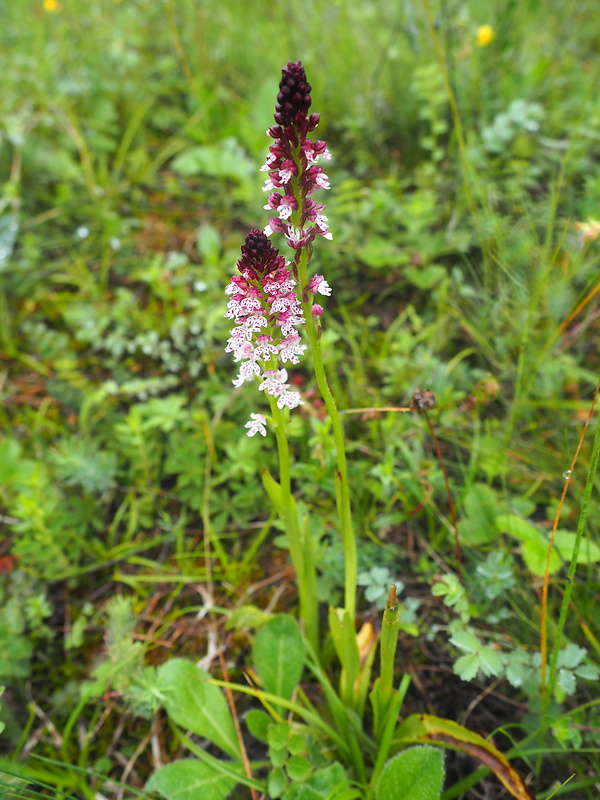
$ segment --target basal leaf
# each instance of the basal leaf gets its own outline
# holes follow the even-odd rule
[[[292,617],[283,614],[272,617],[260,630],[256,635],[252,650],[254,664],[265,690],[284,699],[289,700],[300,679],[304,664],[305,651],[301,633],[298,625]]]
[[[163,704],[169,715],[176,723],[193,732],[210,740],[234,758],[240,758],[239,744],[227,702],[220,688],[209,683],[211,676],[190,662],[183,659],[172,659],[159,667],[158,673]]]
[[[224,776],[209,764],[196,760],[181,760],[166,765],[155,771],[147,783],[145,788],[149,791],[157,791],[168,800],[223,800],[232,790],[236,784],[234,779]]]

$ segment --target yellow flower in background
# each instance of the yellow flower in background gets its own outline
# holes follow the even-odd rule
[[[477,31],[476,38],[476,42],[479,47],[485,47],[493,40],[494,36],[494,31],[491,26],[486,24],[479,27]]]
[[[45,11],[52,13],[59,12],[61,9],[61,4],[56,0],[43,0],[43,7]]]
[[[575,222],[575,228],[581,231],[582,237],[584,242],[591,241],[595,241],[600,235],[600,221],[589,219],[585,222]]]

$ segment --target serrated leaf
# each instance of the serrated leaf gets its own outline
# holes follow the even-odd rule
[[[171,659],[159,667],[158,672],[160,688],[163,698],[163,704],[169,715],[176,723],[211,741],[235,758],[241,757],[238,739],[226,700],[220,688],[209,683],[211,676],[190,662],[183,659]]]
[[[597,680],[600,676],[600,670],[595,665],[587,664],[583,664],[575,669],[575,674],[579,677],[583,679],[590,680]]]
[[[489,647],[482,647],[478,652],[480,666],[481,670],[486,677],[492,675],[497,676],[502,672],[503,666],[502,658],[498,652]]]
[[[481,647],[481,643],[476,635],[468,631],[459,631],[450,638],[450,642],[464,652],[469,653],[477,653]]]
[[[260,630],[256,636],[252,650],[254,665],[265,690],[285,700],[289,700],[300,679],[303,670],[305,653],[303,640],[298,624],[288,615],[278,615],[271,618]]]
[[[186,759],[167,764],[153,773],[146,785],[146,790],[159,792],[167,800],[214,800],[223,800],[232,790],[236,784],[235,780],[224,775],[208,764],[197,760],[190,760]]]
[[[576,679],[574,674],[570,671],[566,669],[560,669],[558,672],[558,678],[557,683],[558,685],[566,695],[570,695],[574,693],[576,689]]]
[[[377,800],[397,800],[401,797],[407,800],[438,800],[442,789],[444,777],[443,753],[439,749],[426,746],[410,748],[396,755],[385,763],[376,787],[375,796]]]
[[[470,654],[461,657],[455,662],[453,670],[463,681],[469,681],[473,680],[477,673],[479,668],[479,660],[477,654]]]
[[[558,661],[559,666],[571,669],[575,668],[581,663],[587,652],[586,649],[579,646],[574,643],[569,643],[559,652]]]
[[[532,524],[516,515],[510,514],[498,515],[496,519],[498,527],[521,542],[521,550],[523,558],[529,570],[538,577],[542,577],[545,573],[549,543],[545,536]],[[557,551],[553,550],[550,560],[549,570],[551,575],[561,568],[563,562]]]

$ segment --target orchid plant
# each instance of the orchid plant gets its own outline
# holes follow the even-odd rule
[[[319,115],[311,112],[311,89],[300,61],[283,67],[273,125],[267,131],[273,141],[263,171],[269,172],[264,188],[269,194],[265,208],[276,213],[262,231],[255,227],[246,235],[235,274],[225,289],[229,299],[226,315],[234,323],[226,347],[239,367],[235,388],[254,382],[267,399],[270,413],[253,410],[246,425],[247,436],[266,435],[271,426],[275,432],[279,459],[278,480],[264,470],[263,484],[283,523],[298,584],[300,625],[288,615],[266,615],[253,643],[252,661],[258,685],[250,686],[211,679],[209,674],[181,659],[172,659],[157,670],[161,700],[172,722],[211,741],[233,760],[216,760],[175,727],[175,734],[197,758],[168,764],[155,772],[147,786],[169,799],[192,800],[201,786],[203,800],[222,800],[238,783],[247,786],[253,797],[365,800],[439,800],[444,776],[442,747],[463,750],[493,770],[510,793],[521,800],[530,800],[531,795],[508,761],[491,743],[454,722],[418,713],[398,722],[410,679],[406,674],[395,684],[397,641],[403,625],[395,585],[390,586],[379,635],[368,622],[356,633],[357,560],[342,421],[327,379],[321,348],[323,306],[314,300],[329,297],[332,291],[324,276],[308,272],[316,238],[331,239],[324,204],[316,202],[312,195],[330,184],[318,161],[331,158],[325,142],[308,138],[318,125]],[[337,461],[335,498],[345,561],[344,608],[329,608],[329,637],[341,666],[337,690],[328,675],[319,625],[315,569],[308,523],[301,515],[291,488],[292,460],[286,431],[290,413],[305,401],[288,378],[287,365],[295,365],[308,354],[330,420]],[[246,716],[246,728],[268,747],[268,764],[250,764],[236,717],[231,715],[232,690],[256,697],[268,713],[253,708]],[[310,671],[320,690],[322,703],[317,707],[298,686],[304,669]],[[414,395],[411,409],[424,414],[434,401],[430,391]],[[269,238],[282,233],[292,253],[287,261]],[[371,681],[377,642],[380,646],[379,677]],[[265,766],[269,768],[266,780],[255,776]],[[229,708],[221,690],[228,692]]]
[[[262,170],[268,172],[263,191],[270,192],[265,209],[277,212],[262,232],[255,228],[247,234],[237,266],[240,275],[233,276],[225,291],[230,297],[226,316],[235,322],[226,349],[241,366],[234,384],[237,388],[247,381],[259,381],[258,389],[268,396],[271,412],[270,422],[275,426],[279,454],[280,480],[277,486],[270,476],[265,476],[267,489],[285,521],[291,557],[298,577],[300,608],[308,640],[317,651],[319,646],[314,565],[311,558],[309,537],[298,517],[291,489],[291,459],[285,431],[289,412],[303,402],[300,393],[290,388],[286,364],[298,364],[308,347],[317,383],[331,421],[337,459],[336,500],[345,561],[345,609],[353,620],[356,607],[357,565],[356,544],[353,530],[343,428],[335,400],[328,383],[321,350],[321,327],[324,308],[315,298],[331,296],[331,287],[321,274],[308,275],[315,238],[332,239],[324,204],[315,201],[312,196],[317,189],[329,189],[329,179],[317,162],[331,157],[325,141],[307,137],[318,127],[320,114],[310,113],[311,89],[301,63],[290,62],[283,68],[274,118],[276,123],[266,132],[274,140]],[[253,412],[246,424],[248,435],[266,434],[267,416]],[[283,234],[292,253],[289,261],[269,242],[272,234]],[[301,343],[300,329],[304,331],[307,344]]]

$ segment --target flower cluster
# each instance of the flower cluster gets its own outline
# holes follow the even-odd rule
[[[291,390],[287,381],[287,369],[277,367],[279,362],[297,364],[305,349],[297,329],[305,320],[295,288],[296,283],[284,259],[262,231],[254,229],[247,234],[237,266],[241,274],[233,276],[225,291],[230,297],[226,317],[236,322],[225,349],[233,354],[234,360],[241,363],[238,375],[233,384],[237,387],[256,377],[261,379],[259,389],[276,398],[278,407],[292,409],[302,403],[299,393]],[[252,415],[253,422],[247,424],[251,436],[258,432],[265,435],[263,415]],[[327,292],[329,287],[321,276],[316,276],[310,281],[315,291]]]
[[[270,127],[266,133],[276,141],[270,148],[266,163],[260,170],[270,172],[262,190],[272,192],[264,209],[278,212],[277,217],[270,218],[264,233],[282,232],[286,236],[289,246],[296,250],[309,246],[317,235],[331,240],[327,217],[322,214],[326,206],[318,203],[310,196],[316,188],[329,189],[329,179],[317,162],[320,157],[327,159],[331,157],[324,140],[312,141],[306,136],[318,126],[320,115],[315,113],[308,115],[311,99],[310,95],[311,87],[300,62],[290,62],[283,68],[274,118],[277,124]]]
[[[331,289],[321,274],[304,279],[298,292],[300,256],[302,252],[308,253],[303,262],[304,276],[312,242],[317,235],[331,239],[323,206],[310,197],[317,187],[329,188],[328,178],[316,162],[320,157],[330,158],[325,141],[310,141],[306,136],[318,126],[319,114],[307,114],[311,104],[310,87],[301,63],[289,62],[282,72],[275,114],[276,123],[267,132],[275,140],[262,170],[270,173],[264,189],[272,192],[265,208],[278,212],[263,232],[254,228],[247,234],[237,266],[240,273],[232,278],[225,292],[230,295],[226,317],[235,321],[226,349],[240,365],[238,376],[233,382],[237,388],[247,381],[260,380],[259,389],[276,399],[278,408],[294,408],[303,402],[299,393],[290,388],[287,371],[282,364],[297,364],[306,349],[297,330],[306,322],[302,305],[317,319],[323,315],[323,307],[308,300],[312,294],[331,295]],[[266,237],[275,232],[283,232],[296,254],[292,267]],[[252,414],[246,426],[249,436],[266,435],[266,418],[260,414]]]

